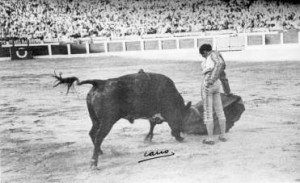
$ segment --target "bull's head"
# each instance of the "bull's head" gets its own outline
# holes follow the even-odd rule
[[[190,111],[192,106],[192,102],[189,101],[187,104],[186,103],[183,109],[183,111],[181,111],[181,118],[182,116],[181,120],[182,118],[180,125],[181,132],[184,132],[184,123],[187,117],[188,118],[190,115]]]
[[[191,106],[187,109],[183,119],[182,130],[183,133],[195,133],[199,132],[204,134],[205,132],[206,134],[206,127],[203,122],[203,107],[202,102],[200,102],[195,105]]]

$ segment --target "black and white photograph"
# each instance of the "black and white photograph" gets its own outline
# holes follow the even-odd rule
[[[300,0],[294,0],[16,0],[0,0],[0,183],[195,183],[300,183]]]

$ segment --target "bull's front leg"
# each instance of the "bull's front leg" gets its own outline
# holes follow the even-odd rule
[[[150,119],[149,122],[150,120],[150,130],[145,139],[145,141],[150,142],[152,141],[153,135],[153,131],[156,124],[154,120]]]
[[[157,124],[161,124],[165,120],[160,113],[158,113],[156,114],[149,119],[150,125],[150,130],[145,139],[145,141],[149,141],[150,142],[152,141],[154,128],[156,125]]]

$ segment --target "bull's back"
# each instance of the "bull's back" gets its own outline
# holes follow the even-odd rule
[[[163,95],[164,96],[170,98],[182,98],[179,93],[173,81],[168,77],[162,74],[152,73],[144,73],[143,75],[139,74],[132,74],[124,76],[119,79],[121,80],[119,81],[127,83],[125,85],[129,86],[127,89],[134,93],[135,96],[145,94],[152,98],[151,99],[156,101],[159,102],[156,100],[162,100]],[[142,77],[142,76],[146,75],[146,77]]]
[[[128,115],[132,115],[144,117],[149,117],[157,113],[161,113],[163,111],[181,111],[184,107],[184,103],[183,99],[176,88],[174,83],[171,79],[164,75],[155,73],[137,73],[122,76],[118,78],[109,79],[101,86],[93,87],[88,94],[87,99],[88,105],[92,105],[94,109],[98,111],[109,110],[118,110],[121,114],[121,116]]]

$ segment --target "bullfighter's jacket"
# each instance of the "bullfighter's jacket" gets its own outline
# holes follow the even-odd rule
[[[228,80],[226,76],[225,70],[226,66],[225,61],[220,52],[213,51],[212,50],[204,62],[203,60],[201,67],[202,66],[204,77],[204,82],[208,84],[208,83],[212,84],[219,79],[220,79],[225,94],[229,94],[231,91],[229,85]]]

